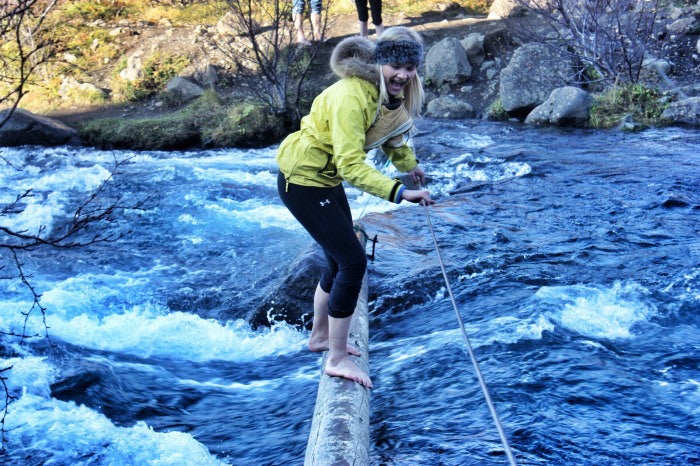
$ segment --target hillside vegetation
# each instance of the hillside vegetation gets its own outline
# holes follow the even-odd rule
[[[84,142],[95,146],[141,149],[171,149],[193,147],[259,146],[276,141],[295,128],[314,96],[334,79],[326,66],[333,47],[341,38],[357,33],[357,17],[353,0],[333,0],[325,2],[324,39],[308,47],[298,47],[292,41],[291,0],[235,0],[215,1],[193,0],[138,1],[134,0],[75,1],[57,2],[33,37],[47,42],[46,54],[26,58],[38,62],[22,89],[20,108],[55,117],[78,129]],[[485,20],[493,0],[458,0],[444,4],[425,0],[384,0],[384,23],[420,26],[428,45],[450,35],[463,38],[466,30],[484,32],[496,22]],[[600,88],[603,93],[591,117],[591,124],[601,127],[612,126],[629,112],[645,124],[656,121],[667,98],[642,83],[632,82],[613,89]],[[165,88],[175,76],[194,76],[209,89],[194,102]],[[484,79],[469,83],[471,99],[493,99],[495,84]],[[531,31],[531,20],[508,20],[499,25],[520,33]],[[6,56],[13,56],[12,42],[1,44]],[[32,4],[53,3],[49,0],[23,0]],[[491,116],[499,116],[497,100],[491,110]],[[588,79],[595,80],[596,68],[590,67]],[[136,60],[139,66],[137,76],[132,72]],[[17,64],[6,58],[7,69]],[[678,4],[687,6],[688,1],[678,0]],[[428,89],[428,94],[445,89]],[[221,28],[229,28],[226,34],[220,34]]]
[[[224,15],[231,10],[230,2],[224,1],[174,0],[156,1],[122,0],[98,1],[80,0],[65,2],[50,13],[48,21],[61,52],[29,87],[21,105],[26,109],[43,113],[63,108],[139,102],[163,90],[166,83],[190,64],[189,47],[153,50],[144,60],[144,76],[135,83],[127,83],[118,76],[125,67],[128,55],[132,50],[124,47],[124,43],[137,47],[140,39],[147,40],[151,34],[166,33],[173,30],[192,28],[213,28]],[[385,16],[400,14],[406,16],[418,16],[447,9],[460,9],[467,13],[485,15],[489,9],[485,0],[458,0],[445,5],[426,0],[384,0],[383,7]],[[351,32],[355,32],[355,8],[352,0],[332,0],[324,3],[328,14],[328,32],[337,18],[347,16],[352,28]],[[107,95],[87,92],[76,92],[72,95],[61,94],[60,85],[67,75],[81,82],[91,82],[111,91]],[[281,3],[286,10],[283,14],[291,27],[291,1]],[[124,40],[124,34],[135,36],[133,41]],[[249,2],[252,8],[262,2]],[[181,39],[173,37],[175,43]]]

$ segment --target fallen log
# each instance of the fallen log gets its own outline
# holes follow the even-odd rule
[[[369,464],[369,412],[370,390],[360,384],[344,378],[326,376],[323,371],[328,353],[324,353],[321,365],[321,375],[313,418],[305,456],[305,466],[353,465],[364,466]],[[368,304],[367,277],[365,277],[358,302],[353,315],[348,341],[360,350],[361,356],[352,358],[359,367],[369,374],[368,357]]]

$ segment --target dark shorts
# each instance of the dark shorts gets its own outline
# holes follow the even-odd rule
[[[278,174],[278,192],[285,205],[323,250],[326,258],[326,265],[319,282],[321,289],[330,294],[328,314],[332,317],[339,318],[349,317],[354,311],[362,285],[367,264],[366,253],[355,233],[350,208],[342,184],[332,188],[303,186],[287,183],[283,174]]]

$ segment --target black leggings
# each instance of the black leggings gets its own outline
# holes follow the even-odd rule
[[[372,21],[375,26],[378,26],[382,24],[382,0],[369,0],[370,8],[371,9]],[[362,22],[367,22],[369,18],[368,10],[367,5],[368,0],[355,0],[355,3],[358,14],[358,19]]]
[[[322,290],[330,294],[328,309],[329,316],[336,318],[344,318],[352,315],[357,303],[367,265],[366,253],[355,233],[350,208],[342,184],[332,188],[302,186],[286,182],[281,171],[278,175],[278,192],[285,205],[323,250],[326,258],[326,266],[322,272],[319,284]]]

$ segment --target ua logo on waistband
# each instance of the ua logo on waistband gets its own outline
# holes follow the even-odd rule
[[[329,199],[325,199],[325,200],[319,202],[320,206],[322,206],[322,207],[326,205],[329,205],[330,204],[330,200]]]

